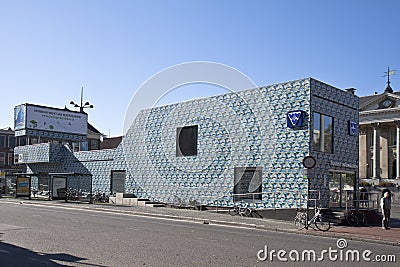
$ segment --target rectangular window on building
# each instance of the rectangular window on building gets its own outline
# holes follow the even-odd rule
[[[8,136],[8,147],[11,148],[15,148],[16,140],[15,136]]]
[[[124,193],[125,191],[125,185],[126,175],[126,171],[111,171],[111,192],[114,193]]]
[[[320,150],[320,143],[321,133],[320,128],[321,115],[318,113],[314,113],[314,131],[313,136],[314,146],[314,150]]]
[[[6,153],[2,152],[0,152],[0,166],[4,166],[6,163],[5,164],[6,157]]]
[[[91,150],[95,150],[99,149],[99,147],[98,140],[90,140],[90,148]]]
[[[332,153],[333,151],[333,118],[329,116],[314,112],[314,117],[313,142],[314,150],[323,152]]]
[[[369,131],[367,136],[368,140],[368,143],[370,147],[373,147],[374,143],[374,135],[373,130],[371,131]]]
[[[388,133],[389,131],[388,136],[389,134],[388,139],[388,144],[389,146],[393,146],[396,145],[397,133],[397,132],[396,128],[389,128]]]
[[[39,141],[38,137],[31,137],[30,140],[30,144],[32,145],[40,143],[39,142]]]
[[[25,137],[18,137],[19,141],[19,143],[18,141],[19,146],[23,146],[27,145],[27,138]]]
[[[72,148],[73,152],[78,152],[79,150],[79,142],[72,142]]]
[[[262,167],[234,167],[234,201],[237,202],[244,200],[262,200]]]
[[[14,163],[13,158],[14,160],[14,154],[12,153],[8,153],[8,163],[6,164],[11,165],[15,164]]]
[[[80,143],[80,151],[88,151],[89,150],[88,145],[88,141],[84,141]]]
[[[6,139],[5,135],[0,135],[0,147],[2,148],[6,147]]]
[[[198,125],[194,125],[192,126],[178,127],[176,133],[176,157],[191,156],[195,156],[197,155],[197,151],[198,129]]]

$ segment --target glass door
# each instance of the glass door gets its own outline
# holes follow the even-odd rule
[[[347,201],[347,206],[353,206],[354,204],[353,197],[354,199],[355,174],[353,173],[334,172],[330,172],[329,175],[330,202],[330,207],[345,207]]]
[[[329,180],[330,198],[329,196],[330,201],[329,206],[332,207],[340,207],[341,205],[341,196],[340,173],[336,172],[330,172],[329,175]]]
[[[342,203],[341,207],[345,207],[346,205],[346,200],[347,202],[347,206],[349,207],[353,207],[355,203],[354,204],[355,190],[355,174],[353,173],[341,173],[342,197]]]

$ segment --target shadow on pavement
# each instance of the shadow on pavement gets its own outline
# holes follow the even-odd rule
[[[45,254],[39,253],[17,246],[0,241],[0,260],[1,266],[25,267],[26,266],[32,267],[41,266],[71,266],[71,262],[74,263],[72,266],[103,266],[93,264],[81,263],[78,261],[85,260],[84,258],[78,257],[68,254],[63,253],[49,254]],[[61,262],[70,263],[69,265],[65,265],[54,262],[55,261],[59,261]]]

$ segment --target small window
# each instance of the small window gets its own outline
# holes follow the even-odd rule
[[[23,146],[27,145],[27,138],[25,137],[18,137],[19,141],[19,146]]]
[[[90,140],[90,150],[95,150],[99,149],[99,141],[97,140]]]
[[[369,131],[368,134],[367,139],[368,137],[368,143],[370,147],[373,147],[374,143],[374,135],[373,131]]]
[[[16,138],[13,136],[8,136],[8,148],[15,148]]]
[[[5,164],[6,157],[6,153],[2,152],[0,152],[0,166],[4,166]]]
[[[262,200],[262,167],[235,167],[234,170],[234,202],[238,202],[244,200]]]
[[[388,144],[389,146],[393,146],[396,145],[397,137],[397,132],[396,128],[389,128],[389,133]]]
[[[78,152],[79,150],[79,142],[72,142],[72,151],[74,152]]]
[[[189,156],[196,156],[197,154],[197,147],[198,131],[198,127],[199,126],[195,125],[193,126],[189,126],[181,127],[177,128],[176,137],[176,156],[178,157]]]
[[[88,151],[89,150],[88,145],[88,141],[84,141],[80,143],[80,151]]]
[[[0,147],[2,148],[6,147],[6,139],[5,135],[0,135]]]
[[[13,165],[14,163],[14,154],[12,153],[8,153],[8,165]]]

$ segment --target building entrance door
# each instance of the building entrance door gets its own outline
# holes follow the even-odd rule
[[[126,171],[122,171],[112,170],[111,175],[111,188],[110,188],[112,193],[124,193],[125,191],[126,173]]]
[[[330,207],[345,207],[347,200],[348,206],[353,206],[353,200],[355,185],[355,173],[351,173],[336,171],[331,171],[329,174],[330,201]]]

